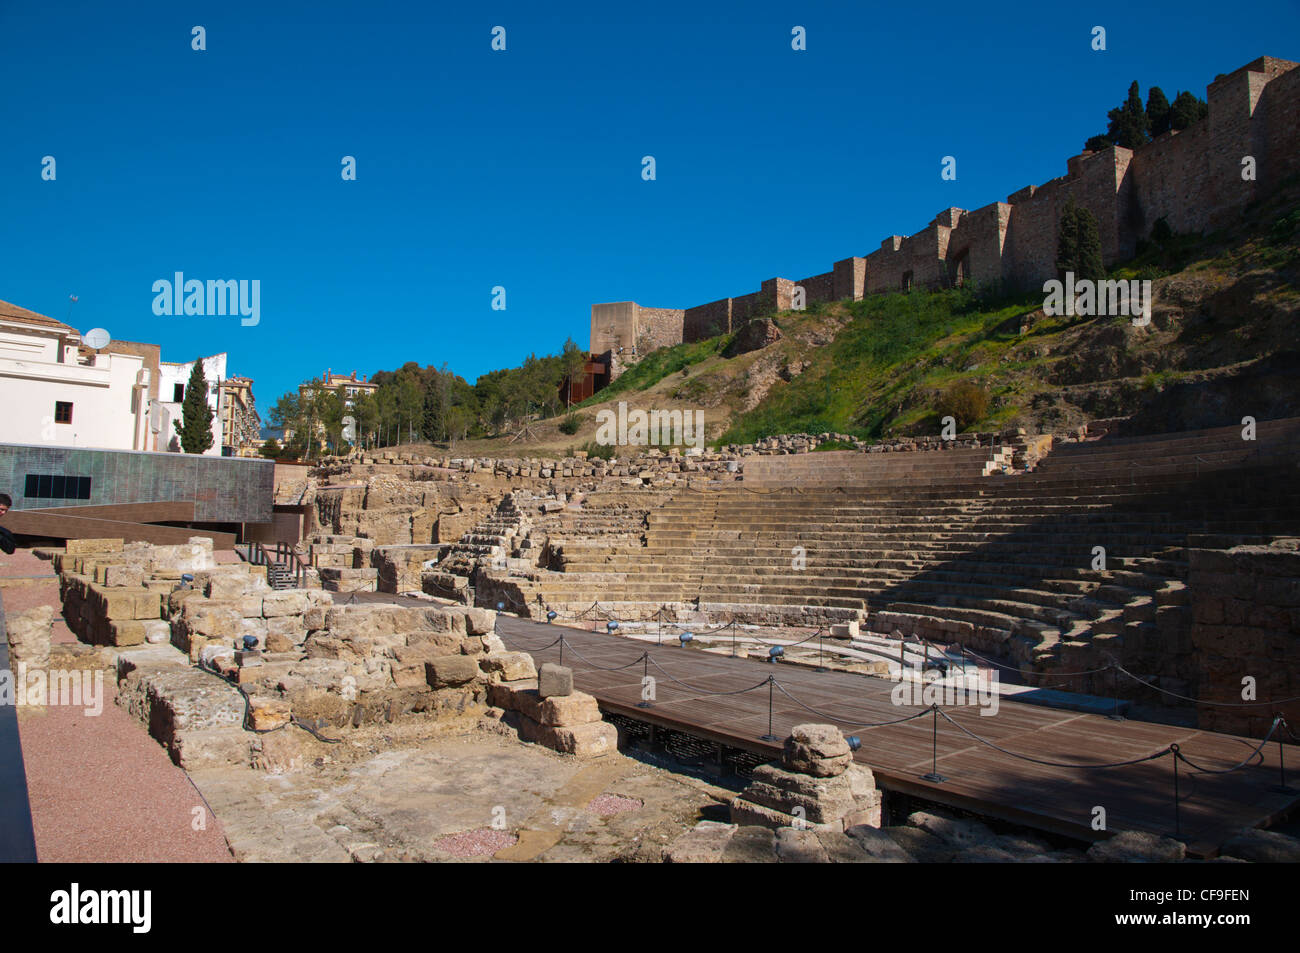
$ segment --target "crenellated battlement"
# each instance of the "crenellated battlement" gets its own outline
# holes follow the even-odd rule
[[[631,301],[592,305],[590,350],[625,366],[654,349],[731,332],[758,315],[791,308],[800,288],[806,305],[910,288],[942,288],[970,284],[1028,289],[1054,276],[1058,226],[1063,208],[1071,200],[1090,211],[1097,220],[1106,265],[1132,257],[1138,244],[1161,218],[1176,232],[1193,233],[1230,223],[1251,203],[1273,192],[1283,180],[1300,170],[1300,70],[1295,62],[1264,56],[1212,81],[1207,90],[1208,117],[1184,130],[1171,131],[1136,150],[1116,146],[1067,158],[1066,174],[1038,186],[1030,185],[973,212],[953,207],[941,211],[923,230],[908,236],[890,235],[871,253],[835,262],[831,271],[801,279],[769,278],[757,292],[682,309],[648,308]],[[1255,179],[1243,178],[1243,159],[1249,155],[1255,162]]]

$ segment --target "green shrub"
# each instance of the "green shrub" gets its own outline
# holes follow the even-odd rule
[[[953,385],[941,394],[936,405],[936,411],[941,417],[950,416],[954,418],[959,430],[965,430],[981,420],[987,415],[989,404],[989,397],[981,387],[969,381],[962,381]]]
[[[615,456],[616,447],[612,444],[605,445],[597,443],[593,441],[586,444],[584,448],[588,456],[588,459],[599,459],[608,461]]]
[[[581,416],[571,413],[564,418],[559,425],[559,430],[566,435],[572,435],[577,433],[581,426]]]

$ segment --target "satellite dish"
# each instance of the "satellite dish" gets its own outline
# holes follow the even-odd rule
[[[83,342],[88,346],[97,350],[104,348],[111,342],[111,338],[107,330],[100,328],[94,328],[83,334]]]

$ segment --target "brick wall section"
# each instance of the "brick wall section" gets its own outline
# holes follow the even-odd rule
[[[1068,158],[1066,175],[1038,186],[1029,186],[976,211],[946,208],[922,230],[911,236],[889,236],[870,255],[836,261],[833,271],[801,279],[808,304],[901,290],[906,275],[912,288],[940,288],[954,285],[961,265],[965,276],[982,285],[1003,282],[1012,288],[1031,289],[1054,277],[1057,233],[1061,212],[1070,198],[1097,217],[1105,264],[1127,259],[1162,216],[1177,233],[1218,227],[1234,219],[1244,206],[1272,192],[1283,179],[1300,170],[1300,70],[1294,62],[1264,56],[1211,83],[1207,91],[1208,118],[1184,131],[1170,133],[1136,151],[1115,147]],[[680,339],[692,342],[732,330],[754,317],[790,307],[788,294],[795,282],[775,277],[764,282],[761,291],[684,310]],[[671,343],[676,324],[666,319],[646,341]],[[1257,181],[1242,181],[1241,160],[1247,154],[1257,158]],[[594,305],[592,352],[608,349],[609,342],[596,334],[596,310],[617,305]]]
[[[1283,540],[1268,546],[1240,546],[1225,551],[1189,549],[1189,585],[1192,595],[1192,652],[1200,667],[1196,695],[1200,698],[1241,703],[1242,679],[1249,675],[1256,680],[1256,701],[1300,697],[1300,552],[1298,540]],[[1198,727],[1205,729],[1263,736],[1276,710],[1282,712],[1292,726],[1300,725],[1300,702],[1283,705],[1233,709],[1198,705]]]

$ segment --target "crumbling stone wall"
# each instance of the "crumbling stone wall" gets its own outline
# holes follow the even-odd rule
[[[168,594],[180,584],[182,574],[235,573],[247,576],[253,568],[243,563],[216,570],[211,538],[194,536],[187,545],[157,546],[142,542],[125,543],[120,539],[95,539],[69,540],[65,549],[54,552],[53,561],[60,578],[60,593],[66,624],[81,640],[91,644],[123,646],[164,642],[170,637],[164,604]],[[257,571],[263,587],[266,583],[264,570]]]

